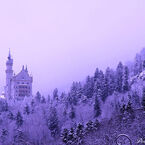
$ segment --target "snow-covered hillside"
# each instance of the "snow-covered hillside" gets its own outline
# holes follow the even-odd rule
[[[73,82],[69,92],[59,92],[57,88],[54,90],[53,94],[46,97],[42,96],[38,91],[36,95],[27,98],[27,95],[23,101],[13,100],[15,99],[7,100],[1,97],[0,102],[0,144],[4,145],[15,144],[13,145],[26,144],[38,145],[42,144],[51,145],[76,145],[95,144],[99,145],[102,144],[113,145],[115,138],[122,133],[127,133],[132,137],[136,134],[137,136],[132,141],[140,137],[143,138],[145,133],[144,123],[145,95],[145,64],[144,55],[138,54],[134,62],[133,61],[131,67],[123,64],[120,62],[115,70],[108,67],[105,72],[97,68],[92,76],[87,76],[86,80],[83,83],[79,82]],[[127,131],[133,129],[131,125],[135,126],[134,131]]]

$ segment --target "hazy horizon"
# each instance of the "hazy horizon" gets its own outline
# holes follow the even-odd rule
[[[92,75],[97,67],[104,69],[108,66],[115,68],[119,61],[126,62],[132,60],[135,56],[145,45],[145,5],[145,1],[128,0],[128,1],[121,0],[117,1],[113,0],[108,1],[106,0],[93,0],[89,1],[85,0],[72,0],[68,1],[64,0],[57,0],[51,1],[43,0],[41,1],[37,0],[27,1],[29,0],[21,1],[15,0],[13,1],[8,0],[0,2],[0,18],[1,22],[0,26],[0,71],[1,75],[0,80],[0,88],[1,92],[5,83],[5,71],[6,67],[5,65],[9,48],[11,48],[11,52],[14,60],[14,65],[13,69],[16,74],[21,71],[22,65],[27,65],[29,71],[33,76],[34,81],[33,84],[33,93],[35,94],[38,89],[43,95],[47,95],[56,87],[61,91],[67,90],[71,85],[73,81],[84,81],[87,75]]]

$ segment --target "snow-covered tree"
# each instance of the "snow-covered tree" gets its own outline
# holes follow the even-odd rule
[[[103,92],[103,96],[102,97],[104,98],[102,98],[104,102],[105,102],[105,101],[109,94],[109,82],[107,78],[105,78],[104,83]]]
[[[63,143],[67,144],[68,142],[68,133],[69,133],[68,129],[64,129],[61,135]]]
[[[96,82],[99,77],[99,69],[97,67],[94,75],[94,82]]]
[[[39,91],[36,93],[36,94],[35,98],[37,102],[40,102],[41,100],[41,95]]]
[[[136,75],[142,72],[142,62],[141,57],[138,53],[135,58],[134,67],[134,75]]]
[[[73,106],[71,106],[71,109],[69,115],[70,119],[74,119],[76,116],[75,110]]]
[[[18,128],[22,126],[24,121],[23,122],[23,118],[20,112],[18,111],[17,115],[16,116],[16,124]]]
[[[93,128],[96,130],[98,130],[100,126],[100,121],[99,123],[98,119],[96,119],[93,124]]]
[[[14,116],[12,112],[10,111],[9,110],[8,117],[10,120],[14,120]]]
[[[143,70],[145,70],[145,60],[143,60],[142,67]]]
[[[145,88],[143,88],[142,99],[142,105],[145,112]]]
[[[93,94],[95,95],[95,99],[94,110],[94,116],[95,118],[101,115],[101,111],[99,99],[97,98],[100,98],[100,94],[99,93],[97,94]]]
[[[135,105],[137,109],[138,108],[141,106],[140,99],[140,98],[137,92],[135,91],[136,92],[132,92],[132,100],[134,107]]]
[[[53,92],[53,100],[54,100],[58,101],[59,97],[58,93],[58,89],[56,87]]]
[[[76,138],[77,144],[81,145],[82,144],[83,144],[84,130],[84,126],[82,124],[78,124],[76,131]]]
[[[51,97],[49,94],[46,99],[46,102],[49,103],[50,103]]]
[[[77,95],[77,98],[81,99],[80,98],[82,97],[83,93],[83,88],[81,82],[79,82],[75,85],[77,85],[77,93],[76,91]]]
[[[51,133],[52,138],[53,137],[57,137],[60,131],[59,126],[59,122],[57,113],[56,108],[52,106],[50,109],[50,112],[48,120],[48,127]]]
[[[93,128],[93,123],[91,120],[89,121],[88,122],[86,125],[85,132],[87,134],[93,131],[94,127]]]
[[[77,93],[77,86],[75,82],[74,81],[71,87],[70,91],[68,95],[69,103],[71,105],[77,105],[78,100]]]
[[[128,114],[126,115],[130,118],[129,119],[133,120],[135,117],[134,111],[132,105],[131,101],[129,100],[127,105],[126,110]]]
[[[26,104],[26,106],[24,108],[24,114],[25,114],[29,115],[30,113],[30,108],[28,104]]]
[[[129,75],[129,70],[127,66],[124,67],[123,80],[123,91],[125,92],[129,91],[129,81],[128,83]]]
[[[88,97],[86,98],[92,98],[93,94],[94,86],[94,82],[93,77],[92,79],[89,75],[86,80],[86,82],[84,86],[84,95]]]
[[[46,100],[44,96],[42,96],[41,99],[40,103],[41,102],[42,103],[46,103]]]
[[[8,130],[4,129],[2,129],[0,138],[1,144],[5,144],[6,139],[7,141],[8,135]]]
[[[14,139],[14,144],[15,144],[18,145],[16,144],[21,145],[28,144],[25,138],[25,136],[22,130],[15,130]]]
[[[2,99],[0,99],[0,112],[3,112],[8,111],[8,104],[6,100]]]
[[[120,61],[119,63],[116,70],[116,91],[118,92],[122,92],[123,80],[123,65]]]
[[[71,126],[71,128],[68,135],[68,145],[71,144],[69,145],[73,144],[71,145],[76,144],[76,139],[74,130]]]

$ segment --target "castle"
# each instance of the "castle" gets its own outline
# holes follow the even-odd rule
[[[6,63],[6,81],[5,92],[5,96],[7,99],[11,99],[11,98],[19,100],[23,100],[25,96],[26,97],[27,95],[27,97],[32,96],[32,86],[33,78],[29,75],[27,67],[25,68],[23,67],[25,66],[23,66],[21,71],[16,75],[13,73],[13,60],[11,56],[10,50],[9,49],[9,54],[8,59]]]

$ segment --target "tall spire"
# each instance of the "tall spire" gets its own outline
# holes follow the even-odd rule
[[[8,59],[10,60],[11,59],[11,55],[10,48],[9,49],[9,54]]]
[[[26,68],[25,71],[28,72],[28,69],[26,64]]]

